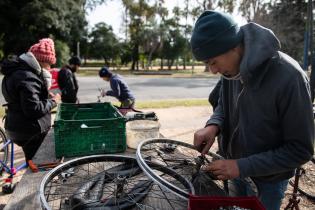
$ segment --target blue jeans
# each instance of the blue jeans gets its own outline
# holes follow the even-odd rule
[[[253,183],[248,182],[243,179],[233,179],[229,185],[230,194],[233,196],[257,196],[266,209],[267,210],[279,210],[281,205],[282,199],[284,198],[284,194],[287,188],[288,180],[285,180],[273,183],[268,182],[264,182],[255,180],[253,185]]]

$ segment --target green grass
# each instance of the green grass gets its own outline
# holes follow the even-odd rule
[[[210,106],[207,100],[208,99],[179,99],[175,100],[162,100],[142,101],[136,101],[136,106],[135,104],[136,109],[140,109],[157,108],[167,108],[183,106],[185,107],[198,106]],[[2,118],[4,116],[5,112],[4,108],[2,107],[0,107],[0,118]],[[120,104],[121,103],[115,102],[114,101],[113,105],[119,106]],[[56,110],[57,109],[53,110],[56,111]]]
[[[209,101],[208,103],[207,99],[180,99],[176,100],[165,100],[147,101],[136,101],[135,108],[136,106],[136,109],[155,108],[168,108],[182,106],[186,107],[197,106],[209,106]]]
[[[170,100],[161,100],[141,101],[136,101],[135,108],[138,109],[158,108],[165,108],[178,107],[182,106],[183,107],[202,106],[210,106],[209,101],[208,103],[207,99],[174,99]],[[111,103],[116,106],[120,106],[120,103],[116,101]]]
[[[216,78],[220,76],[216,75],[215,75],[211,73],[198,70],[194,70],[193,74],[191,70],[187,70],[183,71],[184,70],[175,71],[177,70],[166,71],[134,71],[134,72],[127,70],[115,70],[112,72],[122,75],[131,75],[149,77],[183,77],[187,78],[198,77],[196,78],[204,77],[202,78],[207,77],[207,78],[211,77],[215,77]],[[81,76],[98,76],[98,70],[94,69],[80,69],[78,73]],[[163,72],[166,73],[170,73],[170,75],[163,75]],[[152,74],[145,75],[146,72],[148,72]],[[136,75],[139,74],[140,72],[140,75]],[[156,74],[153,73],[156,72]]]

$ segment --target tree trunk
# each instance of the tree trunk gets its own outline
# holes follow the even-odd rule
[[[137,71],[138,69],[139,71],[138,59],[139,61],[139,45],[137,42],[134,46],[132,54],[132,62],[133,60],[131,70],[135,70],[135,66]]]

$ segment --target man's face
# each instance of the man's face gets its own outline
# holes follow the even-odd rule
[[[209,59],[205,61],[205,63],[209,68],[212,73],[215,74],[219,73],[227,77],[232,77],[238,74],[239,72],[239,68],[242,57],[241,49],[240,47],[236,47],[223,54],[220,55]]]
[[[72,68],[74,72],[78,72],[80,66],[78,65],[71,65],[71,69]]]
[[[109,77],[103,77],[101,78],[105,81],[109,81]]]
[[[48,70],[52,67],[51,66],[49,63],[39,62],[40,66],[45,69]]]

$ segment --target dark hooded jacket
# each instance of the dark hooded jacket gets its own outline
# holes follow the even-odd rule
[[[1,71],[4,76],[2,83],[2,93],[7,103],[7,108],[5,124],[5,129],[6,129],[12,132],[29,133],[42,133],[50,129],[51,123],[51,116],[50,112],[52,108],[56,106],[56,102],[51,99],[48,99],[48,90],[43,78],[41,68],[35,58],[31,53],[21,55],[20,58],[12,60],[6,60],[1,63]]]
[[[124,100],[130,99],[134,100],[135,98],[128,86],[121,76],[116,74],[113,74],[110,78],[110,84],[111,90],[107,91],[107,95],[115,97],[121,102],[126,101]]]
[[[77,97],[78,89],[79,89],[77,80],[75,74],[72,70],[70,66],[66,65],[68,66],[64,66],[59,72],[58,77],[58,84],[61,91],[61,99],[63,103],[75,103],[78,101]]]
[[[281,45],[272,31],[254,23],[250,23],[240,28],[245,38],[243,39],[244,53],[240,66],[241,80],[232,80],[222,79],[222,83],[219,104],[207,125],[214,124],[219,126],[223,138],[220,146],[223,150],[225,158],[237,159],[241,177],[252,177],[264,181],[278,181],[286,179],[292,176],[295,168],[310,160],[314,152],[314,127],[312,106],[307,76],[296,61],[287,55],[279,51]]]

